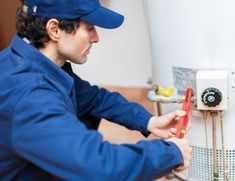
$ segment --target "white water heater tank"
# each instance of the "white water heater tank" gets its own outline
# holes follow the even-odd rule
[[[219,180],[224,180],[224,170],[226,170],[228,176],[228,180],[235,181],[235,85],[235,0],[145,0],[144,4],[146,12],[146,18],[148,22],[153,63],[153,83],[158,85],[167,89],[173,85],[176,89],[176,94],[183,95],[187,86],[192,86],[196,97],[196,73],[200,70],[207,70],[211,71],[215,70],[228,71],[228,76],[226,111],[223,111],[223,131],[226,161],[226,169],[223,168],[222,147],[219,119],[217,121],[216,139],[217,145],[217,156]],[[213,154],[212,131],[212,123],[211,119],[205,120],[201,112],[195,107],[190,117],[192,127],[186,137],[188,138],[193,149],[191,164],[188,170],[184,173],[180,175],[190,181],[208,181],[213,180]],[[161,104],[161,110],[163,114],[176,109],[180,109],[183,105],[175,104]]]

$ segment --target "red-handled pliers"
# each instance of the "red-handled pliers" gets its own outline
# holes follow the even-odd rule
[[[176,137],[179,138],[183,138],[186,132],[187,127],[188,123],[189,116],[191,109],[192,90],[192,88],[187,88],[185,94],[184,103],[183,101],[183,106],[182,110],[186,111],[186,115],[181,117],[180,118],[177,125]]]

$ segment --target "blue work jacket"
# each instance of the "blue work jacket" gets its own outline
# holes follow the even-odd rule
[[[130,103],[118,93],[111,93],[104,89],[91,85],[74,74],[69,63],[66,63],[63,68],[56,65],[39,51],[23,40],[19,37],[15,36],[10,46],[0,52],[0,168],[0,181],[7,181],[11,180],[18,181],[39,181],[56,180],[79,181],[143,181],[152,180],[160,177],[168,173],[176,166],[183,164],[182,154],[179,149],[174,143],[161,140],[141,141],[135,144],[124,144],[118,145],[104,141],[102,136],[98,131],[86,128],[87,121],[82,121],[83,117],[96,118],[89,121],[96,120],[104,118],[133,130],[138,130],[143,133],[148,134],[146,128],[149,120],[152,115],[141,106],[135,103]]]

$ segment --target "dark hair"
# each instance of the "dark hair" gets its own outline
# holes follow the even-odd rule
[[[23,11],[22,4],[22,6],[17,9],[16,14],[16,25],[17,35],[22,38],[26,38],[30,41],[31,45],[35,47],[36,48],[42,48],[46,45],[44,44],[50,40],[50,39],[47,33],[46,28],[46,24],[50,18],[41,17],[29,16]],[[79,25],[79,20],[58,20],[59,22],[59,28],[63,29],[67,33],[75,33],[75,32]]]

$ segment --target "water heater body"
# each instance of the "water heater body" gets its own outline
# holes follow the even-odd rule
[[[222,79],[218,85],[207,86],[205,82],[213,82],[213,80],[205,80],[204,87],[210,88],[218,88],[224,97],[218,102],[223,100],[215,110],[223,110],[223,132],[226,160],[226,170],[228,173],[229,180],[235,180],[235,143],[234,139],[235,135],[234,129],[235,125],[235,65],[235,13],[234,9],[235,5],[235,1],[231,0],[226,1],[214,0],[203,1],[205,0],[190,1],[186,0],[176,1],[171,0],[167,1],[163,0],[146,0],[144,3],[149,31],[153,64],[153,83],[166,88],[173,86],[176,88],[176,95],[183,95],[185,89],[189,86],[194,88],[194,96],[202,98],[203,87],[197,92],[196,82],[197,76],[197,72],[206,70],[213,71],[223,71],[227,72],[226,76],[221,74]],[[192,126],[190,130],[186,136],[189,140],[193,149],[191,165],[187,171],[179,176],[190,181],[208,181],[213,180],[213,153],[212,122],[209,117],[206,122],[202,113],[206,105],[200,105],[199,110],[196,105],[193,109],[190,119]],[[219,168],[219,180],[224,180],[221,135],[219,117],[216,122],[217,130],[216,129],[217,141],[217,160]],[[176,109],[181,109],[181,104],[161,104],[161,112],[163,114]],[[212,100],[209,93],[205,92],[205,98]],[[209,89],[209,91],[216,91],[213,89]]]

